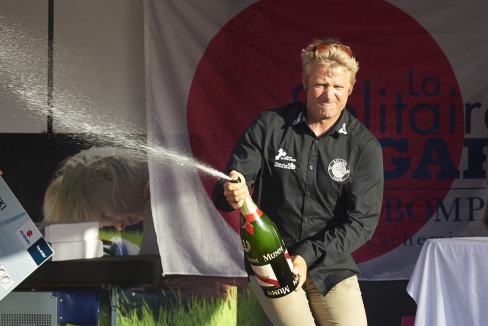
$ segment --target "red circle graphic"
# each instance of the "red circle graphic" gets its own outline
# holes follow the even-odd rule
[[[249,122],[261,111],[302,99],[300,53],[302,48],[315,38],[336,37],[353,48],[360,65],[357,81],[349,102],[349,108],[381,141],[384,149],[385,191],[381,218],[373,239],[353,254],[359,263],[381,255],[403,244],[422,227],[437,210],[455,178],[462,151],[464,134],[463,103],[456,78],[449,62],[442,50],[429,33],[414,19],[396,7],[384,1],[355,1],[327,2],[315,0],[261,0],[243,10],[226,24],[212,39],[199,63],[190,89],[187,111],[188,127],[193,156],[217,169],[222,170],[237,139]],[[234,229],[238,230],[238,217],[236,213],[222,215]],[[209,194],[215,180],[201,178]]]

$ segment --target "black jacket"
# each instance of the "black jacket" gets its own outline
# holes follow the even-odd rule
[[[315,285],[324,295],[337,283],[360,272],[351,254],[371,238],[378,223],[382,202],[384,177],[381,145],[371,132],[345,109],[334,128],[318,139],[308,126],[304,113],[306,109],[305,103],[294,103],[283,107],[263,112],[252,122],[236,144],[226,168],[226,173],[235,170],[243,174],[255,202],[274,222],[279,230],[291,255],[300,255],[306,260],[309,272]],[[214,205],[223,212],[232,210],[223,195],[222,180],[214,186],[213,195]],[[253,272],[247,263],[248,273]]]

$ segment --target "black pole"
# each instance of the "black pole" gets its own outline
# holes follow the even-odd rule
[[[48,9],[48,87],[47,92],[48,102],[47,131],[48,135],[53,133],[53,38],[54,12],[54,0],[49,0]]]

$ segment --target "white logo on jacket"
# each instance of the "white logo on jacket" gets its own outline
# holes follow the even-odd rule
[[[285,169],[293,170],[296,169],[296,165],[292,162],[296,162],[296,159],[292,158],[291,156],[287,156],[287,152],[280,148],[277,155],[275,156],[275,160],[274,167]]]

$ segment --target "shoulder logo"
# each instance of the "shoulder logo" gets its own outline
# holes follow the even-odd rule
[[[344,181],[345,180],[349,177],[350,173],[350,168],[348,164],[345,160],[337,158],[330,162],[328,169],[329,176],[334,180],[340,182]]]
[[[296,162],[296,159],[292,157],[287,155],[286,151],[285,151],[281,148],[280,148],[277,155],[275,155],[275,160],[274,167],[280,168],[282,169],[295,170],[296,166],[294,162]]]

